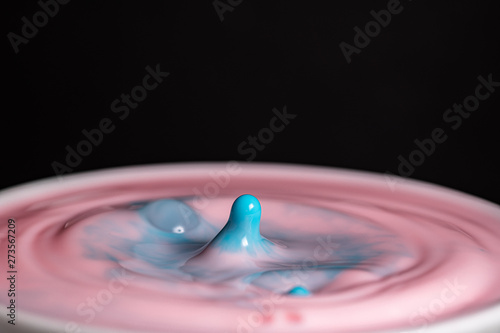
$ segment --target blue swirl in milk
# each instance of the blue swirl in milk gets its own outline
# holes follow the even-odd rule
[[[351,269],[360,269],[383,275],[380,265],[376,261],[378,257],[389,254],[391,250],[378,245],[392,235],[383,230],[379,232],[379,238],[369,242],[365,239],[339,230],[338,234],[331,237],[329,242],[336,245],[328,258],[315,260],[313,265],[304,265],[303,253],[313,253],[315,244],[312,240],[322,235],[301,233],[291,239],[287,237],[274,241],[263,236],[260,230],[262,212],[260,202],[254,196],[246,194],[237,198],[233,203],[228,221],[220,231],[182,200],[164,199],[138,204],[140,208],[131,210],[140,218],[131,218],[121,227],[134,230],[140,235],[138,239],[119,235],[111,236],[120,228],[112,214],[104,217],[99,225],[89,225],[85,230],[89,238],[104,232],[108,232],[107,244],[98,245],[93,242],[85,242],[87,258],[113,260],[127,269],[145,275],[162,279],[167,283],[178,281],[195,281],[207,284],[230,285],[240,283],[294,296],[308,296],[322,289],[343,271]],[[301,279],[300,275],[307,275],[307,279]]]

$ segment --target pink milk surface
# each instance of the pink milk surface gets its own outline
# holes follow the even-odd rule
[[[74,332],[91,327],[147,332],[373,332],[385,330],[415,330],[450,319],[465,316],[498,304],[500,300],[500,208],[489,202],[437,186],[406,180],[389,184],[382,175],[317,167],[257,164],[208,163],[126,168],[70,176],[63,179],[44,180],[4,191],[0,198],[0,250],[7,252],[7,218],[16,220],[16,239],[17,303],[19,312],[53,320],[60,332]],[[182,272],[183,245],[207,242],[226,224],[233,199],[245,192],[257,196],[262,206],[261,234],[280,245],[279,254],[252,258],[251,270],[260,274],[248,276],[248,258],[232,253],[211,257],[200,263],[200,269],[207,272],[201,279]],[[208,231],[181,246],[160,233],[146,221],[132,204],[165,198],[181,198],[205,221]],[[288,295],[287,291],[297,285],[306,285],[313,294],[304,297]],[[0,302],[3,309],[8,302],[8,281],[4,277],[1,284]],[[222,277],[215,269],[222,262],[231,269],[231,275]],[[0,264],[2,272],[9,271],[5,257]],[[23,316],[17,322],[22,326]]]

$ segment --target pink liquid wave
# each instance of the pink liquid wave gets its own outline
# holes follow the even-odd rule
[[[232,163],[177,164],[115,169],[39,181],[3,191],[0,197],[0,216],[3,220],[0,249],[7,252],[7,219],[14,219],[16,225],[17,317],[16,327],[24,332],[89,332],[347,332],[433,332],[434,327],[488,312],[488,318],[498,317],[500,300],[500,208],[495,204],[461,193],[430,184],[401,179],[394,185],[382,175],[321,167]],[[225,225],[234,200],[245,192],[254,195],[261,203],[260,235],[275,243],[274,249],[245,253],[229,249],[194,259]],[[490,332],[491,319],[475,319],[473,332]],[[9,303],[8,279],[1,282],[0,304],[4,310]],[[165,215],[172,205],[180,205],[188,214]],[[13,328],[4,316],[0,329],[7,332]],[[297,286],[309,292],[303,295],[290,293]],[[0,266],[5,273],[9,270],[5,257]],[[469,320],[461,328],[471,325]]]

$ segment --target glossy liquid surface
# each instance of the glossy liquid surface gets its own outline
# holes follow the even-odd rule
[[[204,184],[215,183],[213,173],[224,174],[223,164],[179,168],[153,169],[138,168],[55,184],[44,185],[24,196],[4,193],[7,205],[1,205],[1,215],[16,219],[19,238],[19,270],[22,274],[23,311],[60,320],[67,333],[90,326],[146,332],[178,331],[183,332],[323,332],[335,330],[342,332],[367,332],[396,329],[401,331],[421,328],[446,319],[466,315],[499,302],[500,211],[497,206],[459,193],[421,183],[409,182],[392,191],[381,176],[319,168],[272,166],[244,167],[239,174],[230,175],[217,192],[203,193]],[[7,296],[0,293],[0,302],[7,303]],[[0,247],[7,246],[3,236]]]

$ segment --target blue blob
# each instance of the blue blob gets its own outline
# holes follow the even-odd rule
[[[238,252],[245,249],[249,254],[256,255],[256,248],[265,248],[272,243],[261,236],[260,231],[261,205],[257,198],[249,194],[245,194],[237,198],[234,202],[232,206],[228,222],[215,238],[210,246],[218,248],[225,251]]]
[[[257,237],[254,239],[260,239],[260,229],[261,207],[260,203],[257,198],[249,194],[245,194],[237,198],[234,202],[232,206],[227,226],[234,233],[241,232],[247,235]]]
[[[168,233],[178,234],[182,234],[196,228],[200,223],[198,216],[193,210],[193,209],[186,204],[180,201],[168,199],[160,200],[149,203],[140,209],[138,213],[158,229]]]
[[[311,294],[305,287],[299,286],[297,286],[293,288],[288,292],[289,295],[298,296],[310,296]]]

